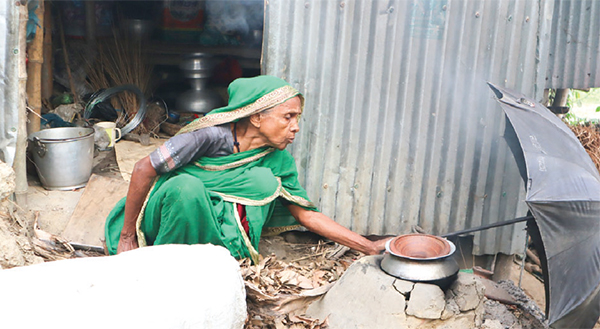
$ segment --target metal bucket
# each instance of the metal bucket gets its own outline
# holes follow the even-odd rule
[[[31,134],[28,139],[32,150],[32,154],[38,175],[44,188],[51,190],[71,190],[85,186],[90,178],[93,164],[94,142],[94,131],[92,128],[70,127],[65,128],[54,128],[42,130]]]

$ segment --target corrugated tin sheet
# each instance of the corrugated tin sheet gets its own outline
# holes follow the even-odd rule
[[[17,105],[18,91],[18,83],[15,58],[16,56],[15,51],[19,51],[16,37],[18,24],[16,21],[19,17],[15,8],[15,1],[0,1],[0,119],[0,156],[0,160],[12,166],[15,155],[18,121],[18,109]]]
[[[547,58],[548,62],[547,81],[546,88],[583,88],[600,87],[600,1],[592,0],[556,0],[552,25],[550,48]]]
[[[300,133],[291,149],[297,161],[303,185],[322,211],[343,225],[361,234],[407,234],[415,224],[432,233],[439,234],[525,215],[524,189],[513,158],[502,136],[505,123],[504,114],[485,83],[490,81],[541,99],[547,68],[540,64],[538,50],[548,47],[553,5],[552,1],[474,1],[426,0],[350,1],[268,0],[266,4],[265,36],[263,71],[286,79],[306,95],[306,106]],[[474,253],[481,254],[522,252],[524,243],[524,224],[476,233]]]

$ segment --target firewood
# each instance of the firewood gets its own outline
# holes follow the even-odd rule
[[[535,254],[529,249],[527,249],[526,254],[527,255],[527,259],[531,261],[533,263],[539,266],[541,266],[541,263],[539,257]]]

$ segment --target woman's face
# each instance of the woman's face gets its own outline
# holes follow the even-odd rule
[[[302,111],[300,98],[296,96],[277,106],[261,114],[260,127],[259,129],[269,146],[282,150],[289,144],[293,142],[295,135],[299,130],[299,121]]]

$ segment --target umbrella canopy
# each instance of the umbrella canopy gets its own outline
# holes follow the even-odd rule
[[[528,222],[528,231],[534,242],[542,263],[546,296],[546,315],[551,326],[555,328],[592,328],[600,315],[600,175],[590,158],[574,134],[557,116],[541,105],[521,94],[489,84],[496,95],[510,123],[507,127],[507,141],[513,152],[525,181],[527,195],[526,202],[534,219]]]

